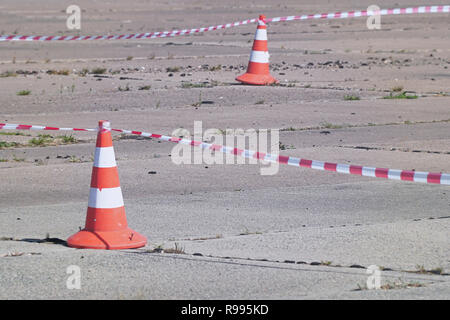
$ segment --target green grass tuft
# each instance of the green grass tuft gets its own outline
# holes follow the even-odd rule
[[[66,69],[62,69],[64,70],[49,70],[48,69],[47,74],[52,75],[62,75],[67,76],[71,73],[70,70]]]
[[[338,125],[327,122],[322,122],[321,125],[323,128],[332,129],[338,129],[343,128],[343,125]]]
[[[344,98],[345,101],[353,101],[360,100],[360,97],[355,95],[345,95]]]
[[[179,72],[181,68],[178,66],[174,66],[176,67],[168,67],[166,68],[166,72]]]
[[[38,137],[33,138],[30,140],[29,141],[29,145],[34,146],[43,146],[52,142],[54,138],[50,135],[46,134],[39,134]]]
[[[10,142],[0,141],[0,149],[7,148],[15,147],[19,145],[18,143],[14,142]]]
[[[384,99],[416,99],[419,97],[416,95],[407,95],[405,91],[394,95],[392,91],[389,95],[390,96],[386,96],[382,98]]]
[[[102,74],[106,73],[107,69],[105,68],[98,67],[93,69],[92,69],[90,73],[93,74]]]
[[[31,91],[29,90],[22,90],[16,93],[18,94],[16,95],[21,96],[26,96],[31,94]]]
[[[0,78],[11,77],[16,77],[17,75],[17,73],[13,71],[6,71],[0,74]]]
[[[71,144],[76,143],[79,141],[76,138],[71,135],[65,135],[63,136],[59,136],[56,138],[61,139],[61,141],[65,144]]]

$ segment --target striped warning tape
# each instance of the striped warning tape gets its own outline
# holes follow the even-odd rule
[[[115,35],[85,36],[37,36],[15,35],[0,35],[0,42],[5,41],[70,41],[93,40],[123,40],[146,39],[169,37],[173,37],[223,29],[244,25],[256,22],[259,19],[249,19],[241,21],[208,27],[158,32],[133,34]],[[439,5],[437,6],[425,6],[405,8],[353,11],[303,15],[279,17],[266,19],[265,22],[277,22],[299,20],[324,19],[341,19],[357,17],[361,17],[379,15],[397,15],[410,14],[433,13],[446,13],[450,12],[450,5]]]
[[[33,36],[11,35],[0,35],[0,42],[3,41],[59,41],[99,40],[124,40],[147,39],[171,37],[186,35],[229,28],[248,24],[256,22],[258,19],[248,19],[248,20],[208,27],[178,30],[160,32],[144,33],[136,34],[114,35],[92,36]]]
[[[111,129],[111,131],[158,139],[164,141],[184,144],[189,145],[233,155],[265,161],[318,170],[329,171],[362,176],[383,178],[387,179],[408,181],[432,184],[450,185],[450,174],[446,173],[436,173],[380,168],[324,162],[299,158],[259,152],[243,149],[234,148],[225,146],[186,139],[139,131],[119,129]],[[63,128],[32,125],[8,124],[0,123],[0,129],[27,130],[79,131],[93,131],[97,133],[98,129]]]
[[[93,131],[97,133],[98,129],[94,129],[74,128],[62,128],[45,126],[31,125],[14,124],[10,124],[0,123],[0,129],[22,130],[39,130],[60,131]]]
[[[361,17],[379,15],[394,15],[409,14],[432,13],[446,13],[450,12],[450,5],[441,5],[439,6],[426,6],[406,8],[387,9],[354,11],[342,12],[328,13],[293,16],[281,17],[266,19],[266,22],[275,22],[286,21],[299,20],[322,19],[340,19],[356,17]]]
[[[450,185],[450,174],[444,173],[437,173],[379,168],[341,164],[311,160],[304,159],[293,157],[262,153],[254,151],[229,147],[197,141],[143,132],[118,129],[111,129],[114,131],[129,134],[137,135],[145,137],[154,138],[164,141],[179,143],[203,148],[229,154],[271,162],[319,170],[337,172],[346,174],[350,174],[362,176],[384,178],[394,180],[399,180],[416,182],[433,184]]]

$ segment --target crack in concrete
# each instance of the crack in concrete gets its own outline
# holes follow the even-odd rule
[[[340,148],[357,149],[370,151],[371,150],[392,151],[406,152],[415,153],[439,154],[450,155],[450,151],[442,151],[426,150],[422,150],[406,148],[399,148],[393,147],[389,148],[383,147],[378,147],[358,146],[339,145],[336,147]]]
[[[367,267],[357,264],[353,264],[348,266],[337,264],[332,264],[331,261],[316,261],[308,262],[304,261],[286,260],[274,260],[262,258],[253,258],[231,257],[227,256],[225,257],[221,256],[209,255],[204,255],[201,253],[194,253],[190,255],[197,256],[204,256],[212,258],[222,259],[226,259],[245,260],[250,261],[269,262],[273,263],[296,264],[304,264],[312,266],[318,266],[334,268],[346,268],[367,269]],[[418,270],[409,270],[397,269],[386,267],[382,267],[381,271],[399,272],[417,274],[422,274],[445,277],[446,276],[450,276],[450,273],[444,273],[440,270],[424,270],[426,269]]]
[[[292,127],[284,128],[278,128],[280,132],[299,131],[306,131],[321,130],[326,129],[331,130],[351,128],[357,128],[376,127],[385,126],[408,125],[422,124],[441,123],[450,123],[450,119],[440,119],[442,120],[422,121],[414,121],[404,122],[406,121],[398,122],[383,123],[375,124],[377,123],[359,124],[347,124],[335,125],[331,124],[324,126],[307,127],[297,128]]]
[[[184,256],[188,259],[190,259],[185,256],[211,258],[226,261],[226,263],[237,263],[232,261],[233,260],[253,262],[262,262],[273,263],[279,265],[283,265],[287,264],[292,265],[305,265],[339,269],[343,268],[358,269],[367,269],[367,267],[357,264],[348,265],[348,266],[336,264],[333,265],[330,261],[323,261],[319,262],[315,261],[310,262],[290,260],[276,260],[261,258],[246,258],[231,256],[220,256],[203,254],[199,252],[191,253],[184,253],[172,254],[169,256],[179,255]],[[381,267],[380,271],[387,272],[407,273],[411,274],[426,275],[434,277],[433,281],[440,282],[446,282],[445,277],[450,276],[450,273],[437,272],[434,270],[427,270],[423,269],[417,270],[405,270],[386,267]],[[164,252],[139,251],[135,251],[131,253],[164,255]],[[424,279],[418,278],[414,280],[421,280],[430,281],[430,278]],[[384,275],[390,277],[396,277],[396,275]],[[320,270],[324,272],[332,272],[327,270]],[[263,265],[255,265],[253,266],[264,267]]]

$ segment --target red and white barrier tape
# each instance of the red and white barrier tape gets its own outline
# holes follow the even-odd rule
[[[264,153],[243,149],[234,148],[197,141],[137,131],[133,131],[117,129],[112,129],[112,131],[159,139],[159,140],[185,144],[195,146],[220,152],[244,157],[245,158],[251,158],[269,162],[274,162],[298,167],[302,167],[320,170],[337,172],[362,176],[375,177],[396,180],[410,181],[433,184],[450,185],[450,174],[412,171],[370,167],[332,163],[298,158]]]
[[[95,40],[123,40],[146,39],[170,37],[186,35],[229,28],[256,22],[259,19],[248,19],[248,20],[208,27],[178,30],[160,32],[144,33],[135,34],[115,35],[91,36],[28,36],[16,35],[18,36],[10,35],[0,35],[0,41],[63,41]]]
[[[210,31],[230,28],[256,22],[259,19],[249,19],[247,20],[208,27],[188,29],[158,32],[118,35],[84,36],[36,36],[14,35],[0,35],[0,42],[5,41],[69,41],[92,40],[123,40],[146,39],[170,37],[200,33]],[[405,8],[385,9],[371,11],[369,10],[328,13],[290,16],[271,18],[264,20],[267,22],[275,22],[299,20],[322,19],[339,19],[370,16],[377,15],[393,15],[410,14],[433,13],[446,13],[450,12],[450,5],[440,5],[438,6],[425,6]]]
[[[266,22],[275,22],[286,21],[299,20],[322,19],[340,19],[356,17],[361,17],[379,15],[392,15],[409,14],[432,13],[446,13],[450,12],[450,5],[443,5],[439,6],[426,6],[406,8],[387,9],[373,10],[374,11],[367,10],[357,11],[339,12],[331,13],[315,14],[295,16],[280,17],[274,18],[266,19]]]
[[[45,126],[31,125],[11,124],[0,123],[0,129],[22,130],[38,130],[59,131],[85,131],[98,132],[97,128],[93,129],[75,128],[62,128]]]
[[[384,178],[394,180],[399,180],[433,184],[450,185],[450,174],[446,173],[437,173],[390,169],[341,164],[311,160],[259,152],[243,149],[234,148],[225,146],[186,139],[145,132],[119,129],[111,129],[111,131],[157,139],[165,141],[200,147],[203,149],[208,149],[228,154],[265,161],[319,170],[336,172],[362,176]],[[0,123],[0,129],[25,130],[40,130],[63,131],[86,131],[97,132],[98,129],[63,128],[32,125],[8,124]]]

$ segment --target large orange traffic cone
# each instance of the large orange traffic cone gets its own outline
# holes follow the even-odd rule
[[[260,85],[267,85],[279,82],[269,74],[269,56],[267,42],[267,28],[264,15],[260,15],[258,20],[258,24],[252,49],[248,66],[246,73],[236,78],[236,80],[241,82],[245,84]]]
[[[128,228],[124,205],[112,141],[110,125],[109,121],[100,121],[93,168],[85,228],[77,233],[71,236],[67,241],[68,246],[78,248],[103,249],[121,249],[136,248],[145,246],[147,239],[140,234]]]

